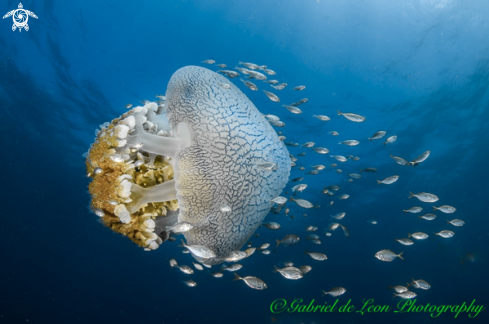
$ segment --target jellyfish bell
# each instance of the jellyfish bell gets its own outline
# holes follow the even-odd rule
[[[171,78],[167,87],[165,109],[161,111],[156,103],[149,102],[142,107],[136,107],[102,127],[88,153],[86,161],[87,170],[93,180],[88,187],[92,198],[91,206],[104,212],[103,221],[109,228],[126,236],[143,248],[156,249],[169,235],[165,228],[179,222],[193,223],[193,228],[183,233],[188,246],[196,245],[208,248],[214,253],[215,257],[205,259],[193,254],[195,259],[208,265],[222,263],[233,251],[237,251],[245,244],[261,223],[272,207],[269,201],[278,196],[287,183],[291,166],[291,162],[288,151],[270,124],[247,97],[234,85],[224,89],[220,84],[229,82],[226,78],[205,68],[189,66],[176,71]],[[266,162],[276,164],[277,168],[266,170],[256,166]],[[98,167],[104,172],[93,172]],[[223,210],[222,205],[230,207]]]

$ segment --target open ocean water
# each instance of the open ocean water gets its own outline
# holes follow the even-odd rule
[[[308,323],[487,323],[489,252],[488,184],[489,138],[489,4],[485,1],[429,0],[356,0],[342,1],[312,0],[92,1],[27,0],[22,6],[38,18],[18,12],[0,21],[0,125],[2,185],[0,189],[0,323]],[[241,61],[265,65],[277,73],[266,77],[289,84],[280,92],[262,81],[252,79],[259,91],[250,91],[237,77],[229,80],[242,90],[262,113],[279,116],[286,127],[273,127],[293,143],[312,141],[331,152],[323,155],[304,147],[286,147],[297,160],[289,179],[303,177],[308,188],[297,196],[321,207],[306,210],[288,201],[289,215],[270,213],[265,220],[282,224],[277,232],[259,227],[250,240],[255,247],[271,242],[269,256],[258,252],[241,262],[240,276],[257,276],[268,284],[267,290],[253,290],[226,271],[221,279],[208,274],[221,266],[187,275],[168,265],[171,258],[193,267],[191,254],[182,254],[177,242],[164,242],[157,250],[148,252],[97,222],[98,217],[87,209],[90,201],[84,154],[94,141],[96,128],[128,111],[124,106],[164,95],[171,75],[181,67],[195,65],[218,71],[219,67],[201,62],[210,58],[232,70]],[[428,290],[408,288],[417,294],[414,308],[403,312],[389,285],[404,285],[413,279],[423,279],[432,286]],[[299,280],[288,280],[271,270],[287,261],[313,268]],[[333,214],[347,212],[340,223],[348,228],[351,237],[346,238],[340,228],[325,236]],[[416,167],[398,165],[389,154],[411,161],[427,150],[432,154]],[[373,256],[384,248],[403,254],[403,259],[384,263]],[[430,236],[407,247],[395,241],[416,231]],[[301,238],[297,245],[275,248],[275,240],[294,233]],[[440,197],[434,204],[408,198],[409,193],[430,192]],[[304,98],[310,99],[299,107],[303,114],[293,114],[281,106]],[[0,5],[2,16],[19,8],[19,1],[5,0]],[[306,239],[306,226],[318,226],[319,246]],[[337,110],[367,117],[359,124],[337,114]],[[304,254],[305,250],[325,253],[329,259],[319,262]],[[337,298],[321,293],[335,287],[345,287],[347,292]],[[332,312],[311,311],[310,305],[332,305],[338,300]],[[455,213],[434,212],[432,206],[449,205],[457,208]],[[28,18],[29,30],[12,30],[14,17],[21,23]],[[329,155],[358,156],[359,161],[338,162]],[[400,180],[390,185],[377,185],[377,181],[396,174]],[[332,197],[320,192],[330,184],[342,187]],[[450,229],[456,234],[447,240],[433,233]],[[280,98],[280,104],[269,100],[263,90],[271,91]],[[417,218],[431,211],[438,216],[432,222]],[[327,166],[316,175],[305,174],[318,164]],[[382,139],[367,140],[380,129],[388,133]],[[419,214],[403,213],[415,205],[424,208]],[[294,182],[289,182],[281,195],[289,198]],[[464,227],[446,224],[451,219],[463,219]],[[358,146],[339,145],[343,140],[359,140]],[[383,146],[386,138],[397,134],[397,141]],[[330,121],[320,121],[312,115],[329,115]],[[349,173],[360,173],[362,177],[349,182]],[[188,288],[182,281],[192,279],[198,284]],[[307,86],[302,92],[290,89],[298,84]],[[368,313],[362,304],[379,305]],[[375,173],[360,172],[369,166],[379,170]],[[338,196],[346,193],[351,197],[342,201]]]

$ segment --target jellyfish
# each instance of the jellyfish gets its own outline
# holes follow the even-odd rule
[[[101,218],[101,222],[112,230],[122,234],[146,250],[156,250],[168,237],[167,226],[186,221],[194,226],[183,234],[188,245],[201,245],[211,250],[216,257],[204,259],[194,254],[194,259],[209,265],[221,263],[231,253],[240,249],[256,230],[272,207],[272,199],[280,194],[287,182],[290,173],[291,163],[288,151],[270,124],[247,97],[235,86],[221,87],[229,82],[225,77],[202,67],[186,66],[173,73],[166,90],[166,98],[157,102],[150,102],[134,108],[108,123],[103,124],[86,156],[87,175],[92,178],[89,188],[91,199],[90,208]],[[269,170],[256,166],[265,163],[273,163],[275,167]]]

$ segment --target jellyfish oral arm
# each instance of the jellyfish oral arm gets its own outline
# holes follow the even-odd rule
[[[131,198],[133,201],[128,207],[128,212],[133,213],[140,209],[144,204],[162,202],[176,200],[175,180],[171,180],[149,188],[144,188],[136,184],[132,184],[131,189]]]

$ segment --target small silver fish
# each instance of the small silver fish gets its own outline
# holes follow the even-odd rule
[[[231,87],[231,85],[224,83],[218,83],[219,86],[225,89],[230,89]]]
[[[270,243],[265,243],[261,245],[258,249],[264,250],[268,248],[270,245]]]
[[[415,197],[419,199],[420,201],[427,202],[429,203],[438,201],[439,199],[436,195],[429,193],[422,192],[417,194],[413,194],[412,192],[409,192],[410,195],[409,198]]]
[[[307,87],[303,85],[299,85],[301,86],[297,86],[293,88],[292,89],[292,90],[299,91],[301,91],[305,89]]]
[[[379,131],[375,133],[372,137],[368,138],[370,142],[371,141],[374,139],[379,139],[383,137],[384,135],[385,137],[386,132],[384,131]]]
[[[349,231],[346,226],[342,225],[339,226],[342,228],[344,234],[348,239],[350,236]]]
[[[409,163],[415,167],[420,163],[424,162],[429,156],[430,155],[430,151],[427,151],[423,153],[422,154],[412,161]]]
[[[272,202],[279,204],[285,204],[283,203],[287,202],[287,198],[286,198],[282,196],[278,196],[269,201]]]
[[[216,278],[220,278],[223,277],[223,273],[221,272],[214,272],[209,274]]]
[[[362,176],[359,174],[355,173],[352,173],[348,174],[349,176],[355,179],[360,179]]]
[[[284,267],[290,267],[294,266],[294,263],[290,261],[285,262],[283,263]]]
[[[317,231],[318,228],[314,226],[308,226],[306,229],[306,231],[313,232]]]
[[[306,155],[306,153],[304,152],[302,152],[297,155],[301,157]]]
[[[266,116],[265,114],[265,118],[266,118],[270,121],[280,121],[280,118],[277,116],[271,114],[267,114]]]
[[[342,115],[349,120],[355,122],[362,122],[366,120],[366,118],[362,116],[352,113],[341,113],[338,109],[338,115]]]
[[[336,218],[334,219],[340,220],[344,218],[346,214],[346,212],[342,212],[334,215],[330,215],[331,218]]]
[[[263,223],[262,225],[266,227],[267,229],[274,230],[280,229],[280,227],[281,227],[279,223],[274,222],[270,222],[268,223]]]
[[[258,87],[253,83],[252,82],[241,79],[239,80],[242,81],[245,85],[247,87],[251,90],[256,91],[258,90]]]
[[[203,266],[202,265],[198,263],[192,262],[194,266],[197,270],[203,270]]]
[[[264,72],[269,75],[275,75],[276,73],[275,71],[268,69],[263,69]]]
[[[224,213],[228,213],[232,211],[231,207],[229,207],[229,206],[225,204],[221,204],[219,207],[220,211]]]
[[[447,230],[443,230],[437,233],[434,234],[437,235],[438,235],[444,238],[449,238],[453,237],[455,233],[453,231]]]
[[[364,172],[373,173],[377,172],[377,169],[375,168],[369,168],[371,167],[363,169],[359,172]]]
[[[268,81],[263,81],[269,84],[276,84],[280,82],[277,80],[266,80]]]
[[[458,227],[462,226],[466,223],[462,220],[458,219],[454,219],[452,220],[447,220],[447,224],[451,224]]]
[[[183,273],[188,274],[192,274],[194,273],[193,269],[188,266],[184,265],[181,266],[177,265],[175,267],[179,268]]]
[[[194,228],[194,225],[190,223],[182,221],[177,223],[172,226],[166,226],[166,231],[171,231],[175,233],[179,233],[186,232]]]
[[[254,78],[258,80],[265,80],[268,78],[265,75],[259,72],[250,70],[248,73],[249,75],[248,79],[252,79]]]
[[[234,68],[236,69],[242,73],[246,75],[248,75],[250,72],[251,71],[245,68],[237,67]]]
[[[316,118],[322,121],[329,121],[330,119],[331,118],[325,115],[313,115],[312,117]]]
[[[398,293],[403,293],[408,291],[408,288],[403,286],[398,285],[396,286],[390,286],[389,284],[388,289],[393,289]]]
[[[236,271],[242,268],[242,265],[238,263],[235,263],[229,266],[223,265],[222,264],[221,271],[229,271],[231,272]]]
[[[299,143],[289,142],[287,142],[283,143],[287,146],[296,147],[300,144]]]
[[[412,286],[415,288],[426,290],[430,289],[431,287],[431,285],[427,282],[426,281],[421,279],[417,280],[414,280],[412,277],[412,281],[408,286],[408,287]]]
[[[394,292],[394,297],[400,297],[404,299],[411,299],[416,297],[417,296],[416,293],[409,291],[404,292],[399,294],[395,294]]]
[[[215,60],[208,59],[210,60],[205,60],[201,62],[203,63],[210,64],[214,64],[215,62]]]
[[[382,183],[383,184],[391,184],[395,182],[399,179],[399,176],[396,175],[388,177],[381,181],[377,180],[378,184],[378,185]]]
[[[328,132],[328,133],[334,136],[338,136],[339,134],[339,133],[335,131],[332,131]]]
[[[308,201],[301,199],[295,199],[292,197],[288,200],[296,202],[296,204],[303,208],[312,208],[313,206],[313,204]]]
[[[320,154],[325,154],[329,153],[329,150],[327,148],[321,147],[316,147],[312,149],[314,150],[314,151]]]
[[[303,144],[300,146],[310,148],[314,146],[316,144],[313,142],[307,142]]]
[[[375,255],[376,258],[382,261],[390,262],[394,260],[397,256],[398,257],[403,260],[404,260],[402,256],[403,252],[402,252],[399,254],[397,254],[390,250],[387,249],[377,252]]]
[[[343,194],[339,196],[338,199],[343,200],[348,199],[350,196],[347,194]]]
[[[268,288],[267,284],[262,280],[258,278],[253,276],[241,277],[236,273],[234,273],[235,279],[234,277],[233,281],[242,280],[246,283],[245,284],[254,289],[261,290]]]
[[[408,238],[411,237],[412,237],[418,240],[424,240],[428,238],[429,236],[428,234],[421,232],[416,232],[412,234],[408,233]]]
[[[239,62],[239,64],[246,66],[248,68],[253,70],[260,69],[260,65],[259,67],[258,65],[253,63]]]
[[[217,64],[215,65],[221,68],[225,68],[228,66],[225,64]]]
[[[337,155],[330,155],[330,157],[332,157],[341,162],[346,162],[347,160],[348,159],[343,156]]]
[[[287,105],[282,105],[286,108],[292,113],[295,114],[301,114],[302,112],[302,110],[296,107]]]
[[[427,215],[419,216],[420,219],[430,220],[434,220],[437,216],[434,214],[425,214]]]
[[[239,251],[232,251],[226,256],[225,260],[229,262],[233,262],[241,260],[247,257],[248,256],[246,252],[245,251],[241,251],[237,250]]]
[[[320,237],[316,234],[307,234],[306,237],[307,240],[318,240],[319,238]]]
[[[315,166],[311,166],[315,169],[318,170],[322,170],[326,168],[324,165],[317,165]]]
[[[413,213],[418,213],[422,211],[424,209],[420,207],[411,207],[411,208],[407,210],[403,210],[405,214],[406,213],[408,212]]]
[[[194,287],[198,284],[194,281],[192,280],[185,280],[187,281],[182,281],[189,287]]]
[[[281,84],[274,86],[276,85],[272,85],[270,86],[277,90],[281,90],[285,88],[287,85],[287,83],[281,83]]]
[[[278,169],[279,168],[278,164],[271,162],[263,162],[261,163],[257,163],[257,167],[259,167],[264,170],[269,171],[274,171]]]
[[[345,140],[347,141],[343,141],[339,142],[339,144],[343,144],[349,146],[355,146],[359,144],[360,142],[356,140]]]
[[[434,210],[439,210],[443,212],[444,213],[454,213],[456,210],[457,209],[453,207],[448,205],[444,205],[440,207],[437,207],[433,206]]]
[[[132,104],[128,104],[124,107],[126,107],[126,109],[130,109],[132,106]]]
[[[274,265],[275,270],[273,271],[274,273],[279,272],[284,278],[288,279],[295,280],[299,279],[303,277],[303,274],[301,270],[293,266],[287,267],[280,269],[275,266]]]
[[[390,157],[394,159],[396,163],[400,164],[401,165],[405,165],[409,166],[409,162],[406,160],[400,157],[394,156],[391,154],[390,153]]]
[[[184,247],[188,249],[193,254],[201,258],[212,258],[216,256],[214,252],[210,249],[207,247],[199,245],[193,245],[187,246],[183,240],[181,240],[182,244],[180,247]]]
[[[315,175],[319,173],[319,170],[312,170],[308,172],[305,174],[314,175]]]
[[[294,103],[290,104],[292,106],[298,106],[302,104],[307,102],[308,100],[308,98],[304,98]]]
[[[305,274],[311,271],[312,269],[312,267],[308,265],[302,265],[304,266],[300,266],[299,268],[303,274]]]
[[[389,143],[393,143],[397,140],[397,136],[395,134],[394,136],[388,137],[386,141],[385,143],[384,141],[384,145],[388,144]]]
[[[322,261],[326,260],[327,258],[327,256],[325,254],[316,252],[308,252],[306,249],[305,254],[307,254],[312,258],[315,260]]]
[[[279,102],[280,100],[276,95],[272,93],[265,90],[263,90],[265,94],[266,94],[269,99],[275,102]]]
[[[290,246],[295,244],[299,242],[300,238],[297,236],[293,234],[288,234],[281,240],[276,240],[277,245],[275,246],[277,247],[281,244],[285,245],[286,246]]]
[[[301,181],[305,178],[301,177],[297,177],[299,178],[295,178],[291,180],[289,181],[291,182],[296,182]]]
[[[404,245],[412,245],[415,243],[411,240],[406,238],[401,238],[403,239],[394,239],[398,242]]]
[[[336,288],[332,288],[329,292],[323,291],[322,290],[323,294],[322,296],[328,295],[328,294],[334,297],[337,297],[345,293],[346,291],[346,289],[342,287],[334,287]]]
[[[284,127],[285,125],[285,123],[281,121],[269,121],[271,125],[278,127]]]
[[[218,72],[223,74],[231,78],[234,78],[239,76],[239,73],[231,70],[219,70]]]
[[[245,250],[246,256],[246,258],[250,257],[256,250],[256,248],[255,247],[251,247]]]
[[[292,187],[292,191],[295,192],[301,192],[306,189],[308,185],[306,184],[299,184]]]
[[[172,259],[169,260],[170,266],[173,267],[177,266],[178,265],[176,260],[172,258]]]

